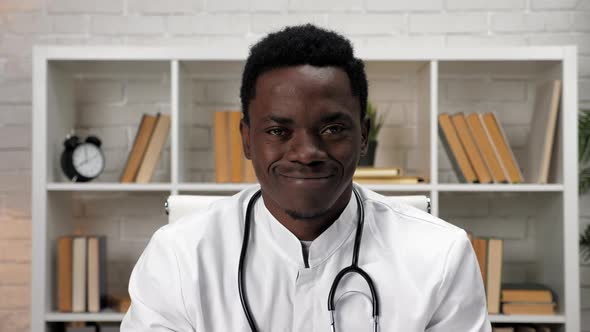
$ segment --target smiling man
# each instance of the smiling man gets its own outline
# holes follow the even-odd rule
[[[121,326],[122,331],[296,331],[370,331],[486,332],[492,330],[487,315],[483,285],[474,253],[464,231],[424,212],[399,203],[352,183],[352,177],[360,156],[365,153],[370,122],[365,119],[367,83],[363,62],[355,58],[350,44],[343,36],[309,25],[288,28],[269,35],[253,46],[244,69],[241,91],[243,118],[240,126],[245,156],[252,160],[260,185],[214,203],[209,209],[191,215],[156,232],[133,271],[129,287],[132,304]]]

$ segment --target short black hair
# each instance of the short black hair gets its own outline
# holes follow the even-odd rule
[[[352,45],[348,39],[337,33],[309,24],[302,25],[287,27],[277,32],[271,33],[252,46],[243,71],[240,97],[244,121],[249,125],[249,116],[248,111],[250,102],[255,96],[255,87],[258,77],[265,72],[282,67],[309,65],[321,67],[331,66],[343,69],[349,77],[352,94],[360,99],[361,121],[365,118],[367,103],[368,85],[363,61],[354,57]]]

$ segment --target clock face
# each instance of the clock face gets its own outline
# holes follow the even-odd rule
[[[83,143],[78,145],[73,152],[72,159],[73,165],[77,173],[85,177],[89,178],[93,178],[99,175],[103,169],[105,162],[104,157],[100,150],[96,145],[89,143]]]

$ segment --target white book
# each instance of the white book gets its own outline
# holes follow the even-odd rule
[[[561,87],[561,80],[553,80],[539,85],[536,91],[536,95],[530,131],[527,144],[527,157],[524,171],[525,175],[525,180],[530,183],[535,183],[544,184],[548,182],[550,164],[551,160],[558,116]]]
[[[84,237],[75,237],[73,241],[73,253],[72,276],[72,312],[86,312],[86,276],[87,254],[87,239]]]

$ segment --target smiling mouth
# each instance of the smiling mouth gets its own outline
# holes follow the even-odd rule
[[[294,176],[282,174],[279,174],[282,176],[289,179],[298,180],[322,180],[330,178],[334,176],[335,175],[329,174],[331,175],[313,176]]]

